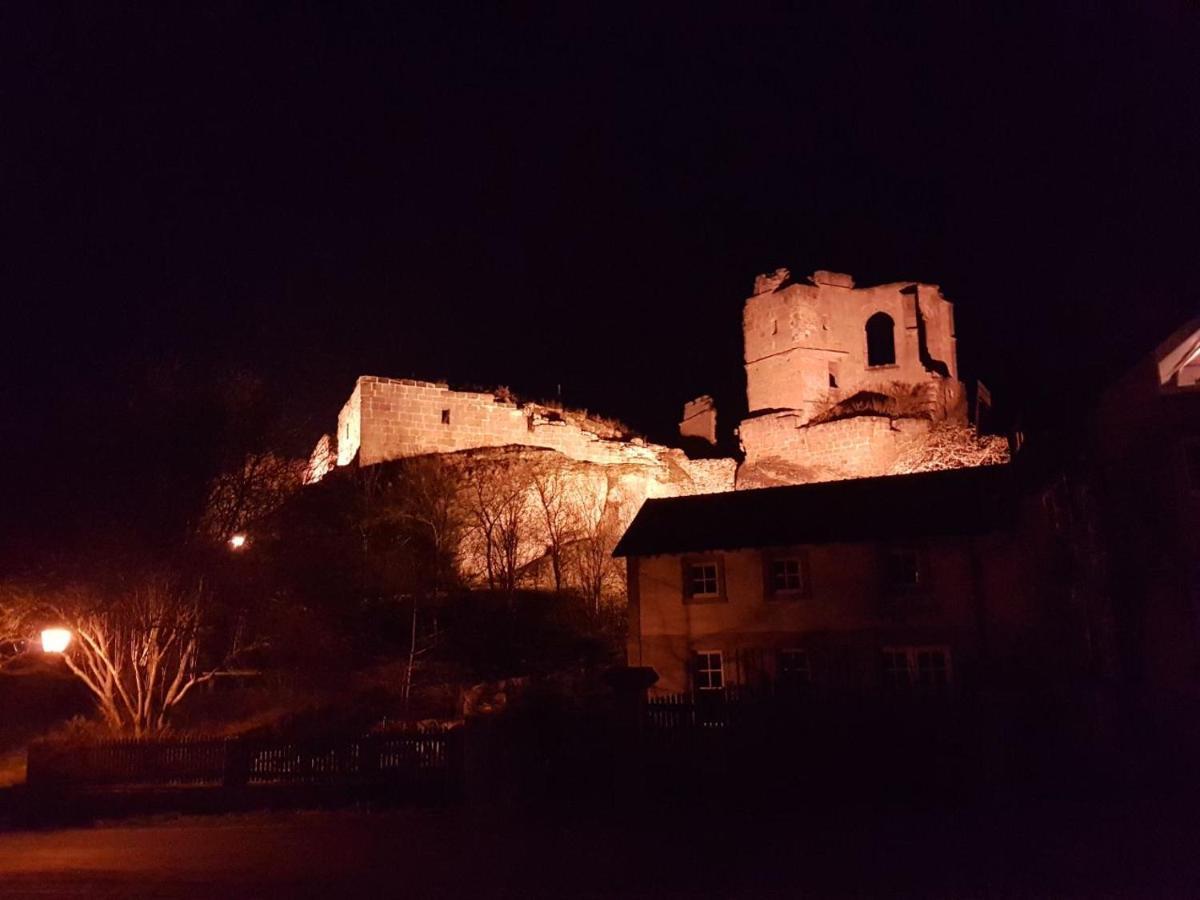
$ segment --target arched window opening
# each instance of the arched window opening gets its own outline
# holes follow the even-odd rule
[[[866,326],[868,366],[894,365],[896,361],[894,337],[894,320],[884,312],[878,312],[870,317],[867,321]]]

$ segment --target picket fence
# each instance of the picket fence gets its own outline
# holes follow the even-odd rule
[[[144,785],[221,785],[230,787],[254,784],[334,784],[379,781],[434,782],[450,778],[456,733],[455,729],[379,734],[340,740],[311,741],[187,738],[119,740],[90,743],[33,743],[27,751],[27,784],[36,787]]]

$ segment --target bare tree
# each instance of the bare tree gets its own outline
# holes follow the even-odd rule
[[[530,518],[530,486],[528,476],[515,461],[503,459],[474,461],[465,471],[467,507],[484,556],[489,588],[505,590],[511,599],[517,587]]]
[[[363,488],[372,498],[369,524],[387,523],[399,526],[414,552],[409,557],[419,571],[414,581],[417,590],[410,592],[409,646],[402,696],[409,698],[419,655],[433,648],[438,633],[436,614],[423,642],[420,638],[420,611],[423,599],[436,598],[458,580],[456,561],[466,522],[457,473],[441,459],[433,456],[409,459],[382,483],[368,482]]]
[[[598,612],[603,599],[623,576],[611,554],[623,530],[616,504],[611,503],[611,486],[607,482],[601,490],[591,491],[582,483],[576,485],[570,500],[577,531],[568,556],[571,579],[584,598],[591,604],[594,612]]]
[[[220,652],[214,646],[217,630],[211,616],[211,599],[200,585],[188,589],[165,577],[146,576],[112,595],[77,586],[55,590],[7,587],[1,602],[8,628],[32,632],[45,623],[69,628],[73,638],[63,657],[66,666],[89,690],[104,721],[114,730],[142,736],[166,729],[172,714],[194,688],[230,671],[236,662],[251,649],[243,640],[240,627],[228,629]]]
[[[438,457],[425,457],[411,460],[403,467],[400,493],[398,497],[397,512],[401,518],[419,531],[431,554],[431,578],[433,593],[438,594],[457,579],[455,565],[459,546],[466,523],[457,474]]]
[[[275,511],[302,483],[306,468],[306,461],[282,457],[270,452],[246,454],[237,466],[219,475],[210,482],[207,496],[199,527],[200,532],[211,539],[222,541],[234,534],[245,530],[254,522]]]
[[[560,464],[545,463],[534,468],[531,473],[531,477],[537,517],[540,521],[546,548],[546,555],[550,561],[555,590],[561,592],[566,584],[565,566],[568,547],[578,536],[581,510],[573,495],[577,492],[571,474]]]

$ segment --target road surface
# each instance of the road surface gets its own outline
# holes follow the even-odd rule
[[[270,813],[154,820],[80,828],[0,833],[0,898],[339,898],[613,898],[921,897],[1191,897],[1200,892],[1194,831],[1080,809],[1050,815],[1018,813],[1005,820],[967,814],[898,814],[872,819],[852,810],[759,819],[727,812],[671,817],[642,812],[586,824],[566,814],[521,819],[453,810]]]

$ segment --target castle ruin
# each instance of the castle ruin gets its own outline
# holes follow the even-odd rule
[[[717,492],[733,489],[734,460],[691,460],[680,450],[655,444],[633,436],[622,424],[583,413],[515,399],[504,389],[492,392],[453,390],[445,383],[361,376],[339,414],[336,435],[323,437],[311,456],[306,482],[317,482],[336,466],[369,466],[388,461],[430,454],[448,454],[488,448],[537,448],[553,451],[574,462],[621,469],[642,475],[642,497]]]
[[[912,281],[858,288],[850,275],[819,270],[803,281],[794,281],[786,268],[756,278],[753,293],[744,303],[743,330],[748,414],[736,428],[743,459],[693,459],[682,451],[635,438],[620,423],[547,405],[517,401],[505,390],[490,392],[452,390],[446,383],[361,376],[338,416],[336,433],[322,438],[311,457],[306,482],[317,482],[336,466],[365,466],[408,457],[509,447],[553,450],[574,463],[620,469],[626,482],[638,484],[629,503],[647,498],[889,474],[926,468],[919,454],[939,428],[956,427],[955,440],[978,440],[966,430],[965,391],[958,377],[953,307],[936,286]],[[684,405],[680,436],[715,444],[718,439],[716,406],[707,394]],[[1004,455],[991,440],[959,456],[991,462]]]
[[[958,380],[953,308],[936,286],[906,281],[858,289],[849,275],[818,270],[804,282],[793,282],[787,269],[758,277],[743,310],[744,350],[748,411],[737,430],[744,456],[736,479],[739,488],[889,474],[904,454],[923,443],[936,423],[966,424],[964,388]]]

